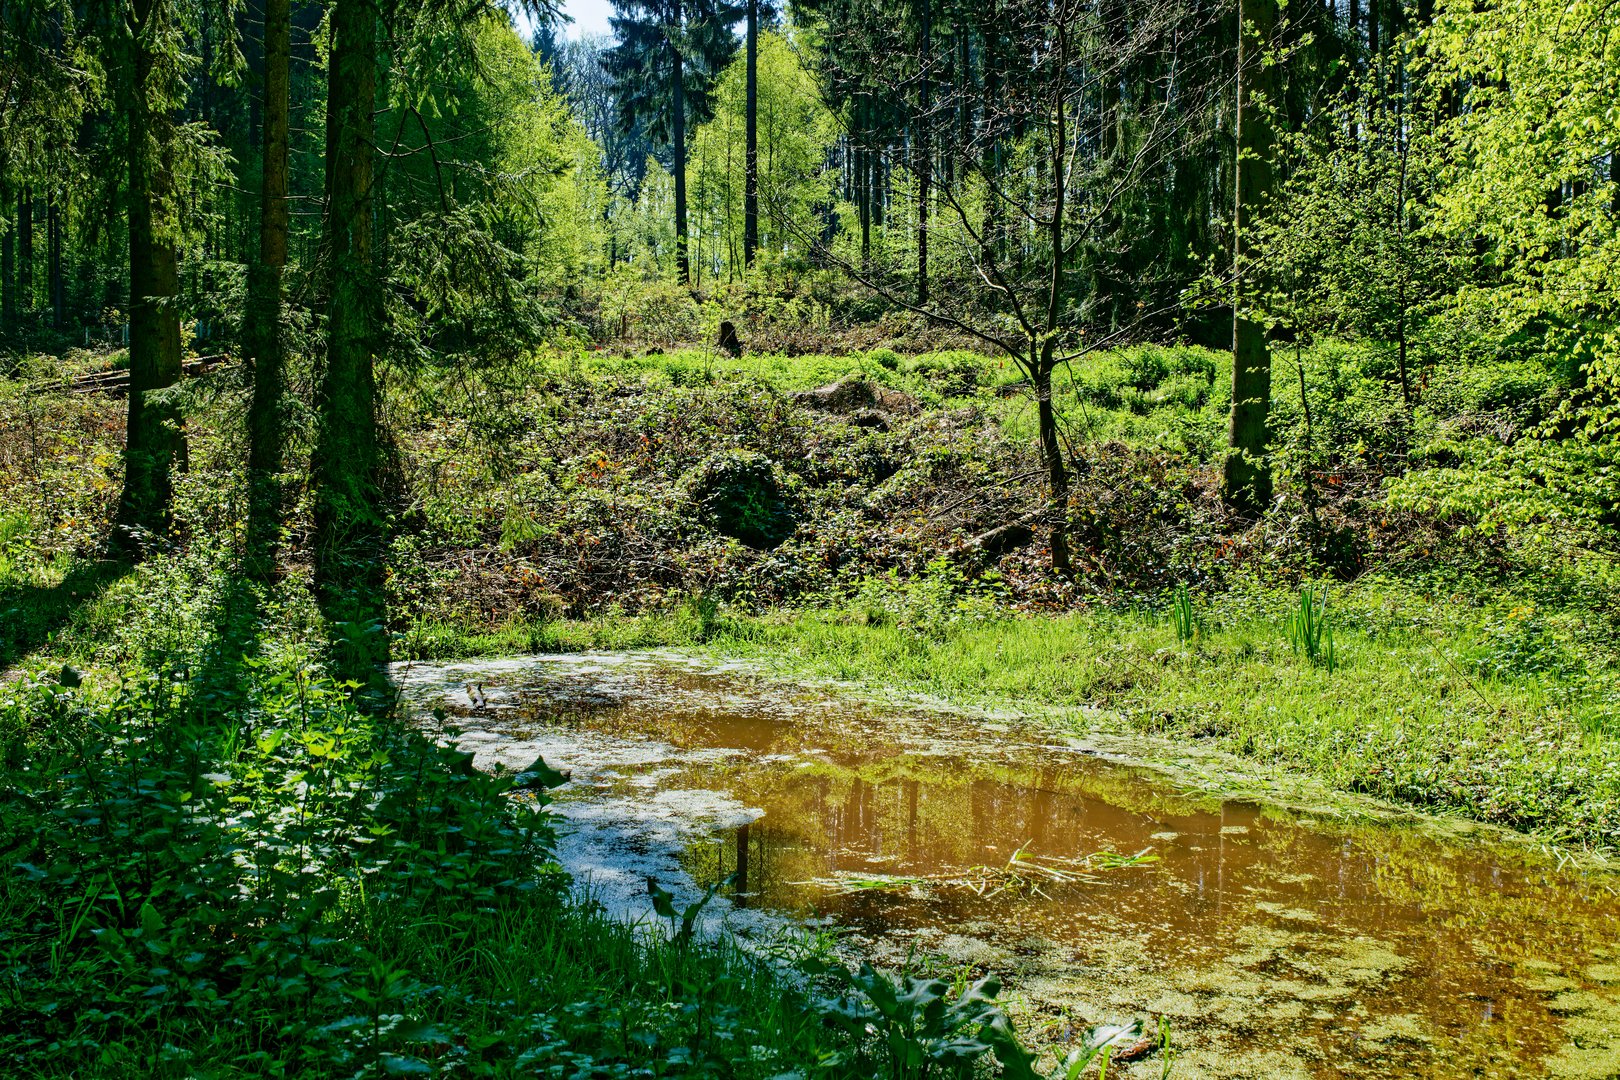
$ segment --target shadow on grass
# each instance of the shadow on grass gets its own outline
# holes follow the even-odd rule
[[[194,700],[197,705],[213,716],[240,718],[251,705],[249,667],[261,653],[266,628],[263,623],[264,595],[239,567],[220,592],[211,615],[211,635],[200,653]]]
[[[396,694],[386,671],[392,653],[382,581],[382,565],[379,559],[351,558],[342,563],[342,572],[333,576],[333,580],[316,586],[316,602],[327,624],[329,642],[327,666],[336,679],[351,686],[356,704],[366,713],[384,712],[392,706]]]
[[[123,561],[78,563],[57,585],[0,584],[0,671],[5,670],[48,643],[56,632],[70,621],[76,611],[94,600],[110,585],[130,573],[133,566]]]

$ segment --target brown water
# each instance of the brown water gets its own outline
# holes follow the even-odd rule
[[[1000,972],[1028,1030],[1057,1043],[1088,1024],[1133,1016],[1169,1018],[1180,1057],[1174,1076],[1620,1077],[1620,882],[1476,840],[1465,845],[1415,827],[1362,824],[1178,792],[1151,772],[1058,745],[1038,728],[938,711],[859,704],[821,690],[795,690],[739,672],[705,673],[656,657],[614,662],[584,658],[415,670],[406,682],[414,701],[444,703],[476,747],[512,764],[537,749],[576,777],[560,798],[565,814],[682,819],[677,857],[698,887],[738,872],[738,907],[832,919],[854,949],[896,965],[905,959]],[[1089,853],[1150,851],[1158,861],[1055,880],[1036,871],[997,874],[1017,851],[1071,871]],[[460,685],[482,681],[489,704],[473,709]],[[1142,1063],[1110,1075],[1158,1076],[1158,1063]],[[702,792],[729,810],[704,821]]]

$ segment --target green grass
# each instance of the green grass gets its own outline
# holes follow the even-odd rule
[[[989,408],[1015,439],[1035,436],[1034,398],[1019,391],[1024,375],[1011,358],[967,350],[940,350],[905,357],[886,349],[837,356],[756,354],[734,357],[710,350],[682,349],[629,356],[595,353],[543,356],[535,362],[535,375],[649,382],[659,386],[729,385],[753,380],[787,394],[854,376],[912,395],[927,408],[972,401]],[[1088,354],[1060,366],[1054,378],[1054,406],[1064,427],[1078,443],[1120,442],[1131,447],[1174,450],[1208,461],[1223,441],[1231,373],[1231,353],[1194,346],[1139,345]],[[1331,342],[1303,349],[1297,362],[1304,367],[1321,438],[1373,441],[1396,407],[1392,387],[1381,380],[1390,362],[1380,348]],[[1282,429],[1300,422],[1302,414],[1294,356],[1279,352],[1273,390],[1274,422]]]
[[[128,565],[112,562],[75,562],[65,568],[53,567],[42,572],[13,576],[0,575],[0,673],[28,654],[50,642],[54,635],[71,625],[82,609],[92,606],[101,592],[130,572]]]
[[[885,606],[872,603],[751,616],[715,611],[689,603],[662,615],[537,624],[515,621],[497,630],[466,632],[447,622],[412,628],[404,636],[421,657],[681,645],[767,661],[779,668],[894,691],[923,693],[963,704],[1009,707],[1069,725],[1079,706],[1102,708],[1116,728],[1208,746],[1325,782],[1335,788],[1523,830],[1560,843],[1602,850],[1620,846],[1620,741],[1613,667],[1559,633],[1527,626],[1523,605],[1485,609],[1425,598],[1396,582],[1375,580],[1334,592],[1327,613],[1335,663],[1314,660],[1290,641],[1288,619],[1298,616],[1299,594],[1262,590],[1202,602],[1197,637],[1182,641],[1169,611],[1096,610],[1052,616],[1013,616],[983,603]],[[1524,640],[1540,643],[1524,663]]]
[[[698,604],[685,604],[673,610],[636,616],[608,615],[588,620],[531,620],[517,615],[495,626],[471,625],[441,618],[415,620],[397,634],[397,654],[406,659],[437,660],[518,654],[657,648],[701,644],[714,639],[722,626],[734,632],[737,624],[729,620],[716,624],[711,615],[708,626]]]
[[[1332,671],[1289,648],[1280,612],[1275,620],[1242,620],[1205,632],[1194,647],[1183,647],[1166,620],[1103,613],[963,623],[928,637],[903,628],[809,613],[782,622],[752,621],[745,632],[714,647],[795,657],[809,670],[832,677],[930,693],[952,700],[1039,708],[1090,705],[1114,711],[1130,729],[1155,735],[1204,740],[1212,746],[1313,776],[1341,789],[1518,828],[1571,844],[1605,848],[1620,846],[1620,744],[1607,713],[1587,703],[1571,705],[1559,686],[1528,678],[1498,678],[1482,673],[1468,654],[1478,648],[1417,629],[1376,633],[1350,628],[1335,633],[1336,666]]]

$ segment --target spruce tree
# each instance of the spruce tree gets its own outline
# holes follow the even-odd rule
[[[669,148],[675,189],[676,261],[680,280],[691,283],[688,244],[686,164],[688,125],[708,119],[712,112],[711,91],[715,80],[734,54],[737,46],[731,28],[743,12],[724,0],[614,0],[618,15],[610,21],[620,42],[602,60],[613,80],[619,107],[619,124],[626,133],[641,128],[653,142]]]
[[[290,0],[265,0],[263,25],[264,57],[261,212],[258,258],[249,266],[248,283],[249,298],[243,332],[244,355],[252,370],[253,394],[248,416],[250,497],[248,541],[250,569],[258,576],[267,576],[273,564],[275,536],[280,526],[280,503],[276,477],[281,465],[283,372],[282,319],[282,277],[288,254],[289,214],[288,210],[291,22]]]
[[[1222,496],[1227,505],[1243,513],[1260,514],[1271,504],[1272,482],[1268,461],[1271,364],[1264,326],[1250,315],[1245,294],[1245,248],[1247,223],[1268,200],[1274,180],[1271,110],[1278,104],[1279,70],[1265,54],[1277,22],[1276,0],[1241,0],[1240,9],[1236,118],[1238,159],[1236,164],[1233,227],[1233,368],[1227,456],[1224,465]]]

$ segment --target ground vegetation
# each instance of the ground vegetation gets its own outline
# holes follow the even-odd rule
[[[1620,166],[1614,6],[1541,0],[1285,6],[1170,0],[949,5],[934,0],[624,1],[613,40],[566,40],[551,4],[138,0],[96,5],[24,0],[0,6],[0,778],[14,796],[0,813],[0,1055],[18,1075],[808,1075],[1031,1075],[988,983],[943,985],[919,972],[784,971],[695,933],[697,914],[658,899],[667,926],[625,928],[603,918],[556,872],[543,766],[492,777],[422,735],[393,706],[388,659],[657,643],[746,653],[807,671],[1178,740],[1417,810],[1468,816],[1600,857],[1620,844],[1620,311],[1616,310]]]

